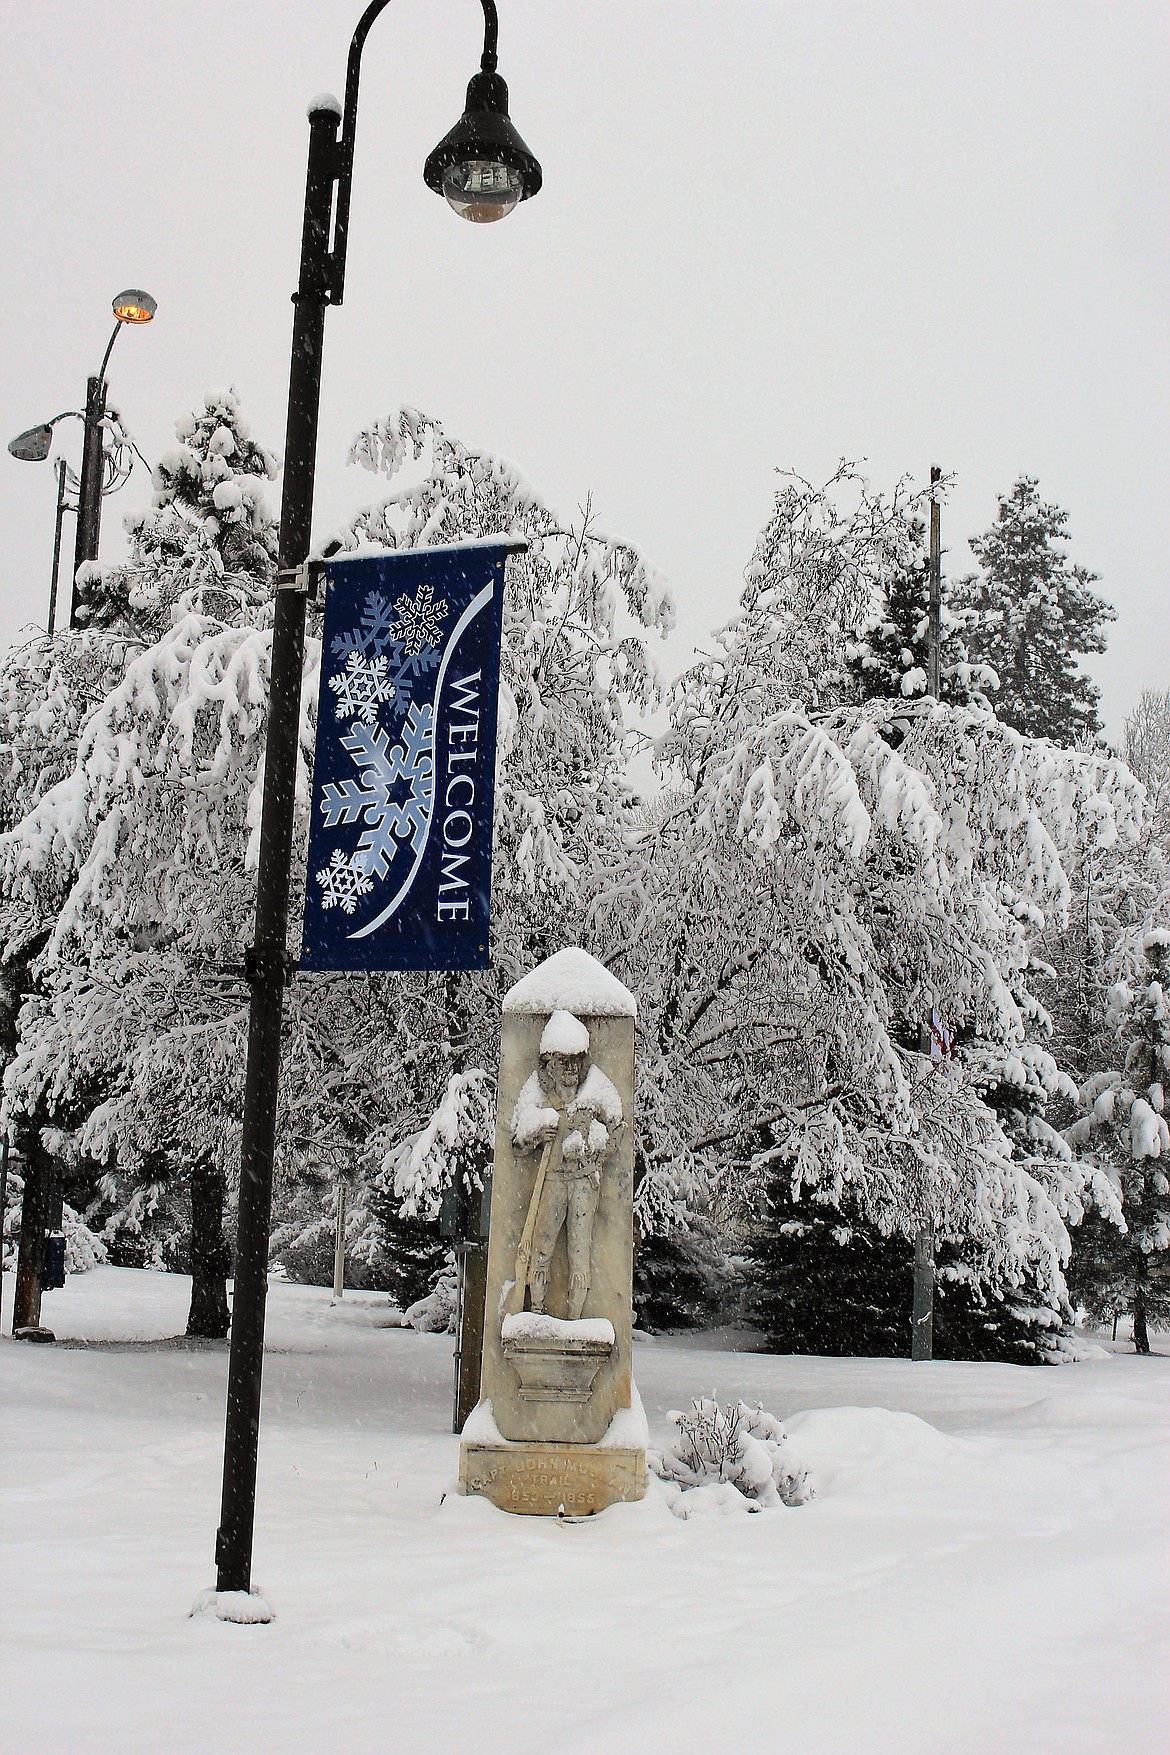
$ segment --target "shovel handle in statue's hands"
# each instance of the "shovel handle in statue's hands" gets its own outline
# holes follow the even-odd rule
[[[549,1160],[555,1137],[555,1132],[545,1143],[536,1174],[528,1212],[517,1252],[514,1287],[508,1301],[509,1314],[523,1312],[535,1228]]]

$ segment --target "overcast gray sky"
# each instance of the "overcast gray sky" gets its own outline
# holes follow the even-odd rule
[[[1167,541],[1170,12],[1162,1],[904,0],[500,0],[500,69],[510,84],[513,120],[544,165],[545,191],[495,228],[464,225],[420,181],[423,157],[458,117],[483,36],[477,0],[394,0],[371,32],[364,63],[346,300],[327,320],[317,526],[374,497],[375,479],[344,464],[353,431],[407,401],[471,444],[512,458],[549,502],[569,515],[591,491],[598,526],[636,542],[672,581],[681,627],[662,655],[670,672],[729,615],[781,466],[824,480],[840,455],[863,459],[883,486],[938,462],[958,479],[943,525],[949,572],[969,565],[964,539],[993,520],[997,495],[1025,470],[1071,515],[1072,548],[1120,611],[1107,656],[1092,663],[1113,733],[1143,687],[1170,687]],[[235,384],[257,437],[281,449],[310,96],[343,88],[347,46],[362,0],[165,0],[146,8],[0,0],[4,191],[2,437],[80,402],[110,333],[109,298],[125,285],[144,285],[160,301],[156,323],[118,339],[110,390],[147,457],[171,443],[174,418],[213,386]],[[45,614],[55,498],[52,471],[0,456],[0,643]],[[103,559],[119,552],[121,512],[149,496],[142,472],[104,508]],[[65,424],[62,441],[75,459],[79,428]]]

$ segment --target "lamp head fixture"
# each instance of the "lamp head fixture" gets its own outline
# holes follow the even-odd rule
[[[113,313],[119,322],[129,324],[141,324],[150,322],[155,316],[157,309],[157,301],[148,293],[141,289],[132,288],[119,293],[112,302]]]
[[[542,184],[541,167],[509,120],[507,82],[495,71],[481,71],[468,82],[464,115],[425,160],[424,181],[434,191],[443,195],[456,213],[472,222],[485,223],[505,217],[522,201],[538,193]]]
[[[40,462],[47,459],[52,444],[53,428],[50,422],[26,430],[8,442],[7,449],[12,456],[20,460]]]

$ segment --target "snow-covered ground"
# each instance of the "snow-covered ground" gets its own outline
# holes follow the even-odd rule
[[[166,1344],[185,1324],[187,1280],[100,1267],[46,1297],[44,1319],[60,1336],[94,1344],[37,1348],[8,1341],[12,1279],[6,1275],[1,1371],[0,1748],[100,1752],[485,1752],[503,1755],[697,1750],[1000,1755],[1137,1755],[1166,1749],[1170,1700],[1170,1358],[1113,1353],[1064,1369],[779,1357],[650,1339],[634,1355],[653,1437],[666,1437],[665,1411],[702,1392],[759,1402],[785,1419],[793,1449],[814,1473],[814,1503],[750,1516],[672,1518],[658,1494],[580,1525],[512,1517],[450,1492],[459,1443],[450,1433],[450,1339],[389,1328],[385,1299],[275,1284],[270,1292],[255,1569],[278,1619],[250,1628],[187,1614],[197,1593],[213,1582],[227,1350]]]

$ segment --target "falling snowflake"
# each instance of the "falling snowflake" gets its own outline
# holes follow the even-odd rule
[[[338,720],[356,717],[371,725],[375,722],[379,705],[389,703],[399,706],[406,692],[400,670],[391,676],[387,659],[384,655],[370,659],[358,650],[350,650],[344,670],[329,677],[328,684],[337,697],[336,716]]]
[[[353,915],[358,898],[371,892],[374,888],[373,881],[362,868],[351,863],[339,849],[335,849],[328,867],[317,871],[316,878],[323,890],[321,905],[326,910],[338,905],[346,914]]]
[[[382,879],[405,844],[418,851],[429,828],[434,798],[433,707],[412,702],[399,732],[400,741],[393,744],[384,728],[357,721],[341,740],[362,778],[324,785],[320,805],[328,828],[361,823],[363,831],[349,863],[356,871]]]
[[[448,605],[445,599],[434,602],[431,582],[423,580],[414,599],[404,595],[395,600],[394,608],[400,613],[391,630],[393,636],[401,643],[405,653],[414,656],[438,646],[442,638],[443,624],[448,612]]]

